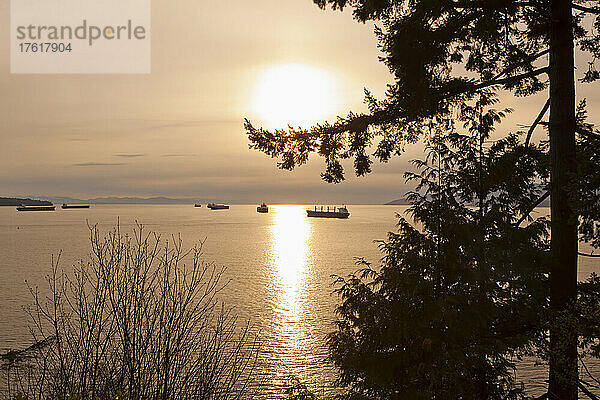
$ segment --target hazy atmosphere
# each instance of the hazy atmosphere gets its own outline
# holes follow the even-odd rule
[[[600,189],[600,0],[0,0],[0,91],[0,189],[0,399],[175,400],[598,400],[600,395]]]
[[[2,144],[0,148],[0,184],[3,196],[59,196],[83,198],[110,196],[158,196],[215,199],[232,202],[321,202],[380,203],[401,197],[405,191],[403,172],[416,151],[385,165],[374,165],[374,173],[359,179],[348,173],[346,182],[333,186],[320,181],[322,161],[316,158],[293,173],[277,170],[269,156],[249,150],[242,119],[248,116],[256,126],[285,127],[284,121],[305,125],[363,109],[363,86],[382,96],[389,79],[389,72],[379,60],[372,23],[360,24],[352,19],[349,10],[342,12],[322,11],[309,1],[222,1],[216,2],[181,0],[175,3],[154,1],[152,5],[152,73],[147,75],[23,75],[9,74],[9,58],[3,58],[0,65]],[[529,124],[544,100],[535,96],[519,103],[519,109],[501,125],[500,130],[515,131],[518,123]],[[9,42],[9,0],[1,0],[0,5],[2,20],[0,50],[6,53]]]

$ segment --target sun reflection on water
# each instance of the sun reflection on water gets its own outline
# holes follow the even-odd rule
[[[271,227],[272,247],[272,256],[274,271],[276,275],[277,285],[280,292],[278,308],[282,311],[283,315],[290,320],[296,321],[300,312],[301,301],[300,297],[308,265],[310,238],[310,227],[302,206],[273,206],[274,216],[274,222]]]
[[[271,244],[272,276],[275,318],[273,322],[276,334],[277,349],[275,349],[281,362],[277,373],[284,379],[291,375],[302,375],[302,371],[292,371],[293,367],[302,364],[301,359],[305,354],[303,344],[310,334],[310,330],[302,315],[308,310],[304,310],[306,290],[311,271],[311,226],[306,216],[303,206],[286,206],[272,206]]]

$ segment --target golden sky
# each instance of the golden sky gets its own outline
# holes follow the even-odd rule
[[[323,165],[316,155],[308,165],[290,173],[276,169],[274,160],[249,149],[243,128],[243,117],[249,117],[255,124],[278,125],[291,107],[300,113],[289,118],[300,121],[316,117],[330,120],[351,110],[362,110],[363,86],[382,96],[388,79],[387,69],[380,63],[372,25],[355,23],[349,12],[321,11],[309,0],[152,0],[152,73],[147,75],[10,75],[9,51],[9,0],[0,0],[1,31],[0,50],[5,55],[0,62],[0,118],[2,122],[0,153],[0,196],[29,195],[67,196],[83,198],[103,196],[157,196],[205,198],[233,202],[355,202],[380,203],[401,197],[406,189],[402,174],[416,151],[386,165],[376,165],[370,177],[357,179],[348,171],[348,181],[336,186],[321,182],[319,175]],[[516,123],[531,123],[545,99],[539,96],[522,103],[507,123],[506,130],[516,130]],[[297,92],[306,90],[318,93],[308,110],[297,105],[309,94],[302,92],[295,100],[283,98],[289,90]],[[289,74],[302,77],[297,82],[287,82]],[[594,92],[589,92],[590,103],[595,105]],[[271,92],[282,101],[269,101]]]

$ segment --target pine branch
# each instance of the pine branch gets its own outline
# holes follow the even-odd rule
[[[533,210],[537,207],[545,200],[551,195],[550,190],[549,190],[543,194],[527,211],[527,212],[523,214],[523,216],[519,219],[515,225],[516,226],[518,227],[521,223],[527,219]]]
[[[448,3],[453,7],[459,9],[503,9],[511,7],[538,7],[539,5],[532,2],[526,1],[506,1],[504,4],[500,3],[490,4],[490,2],[484,1],[449,1]]]
[[[576,132],[584,136],[595,139],[600,139],[600,134],[594,132],[589,130],[587,130],[581,127],[577,127],[576,130]]]
[[[523,79],[535,77],[544,73],[548,73],[550,67],[544,67],[539,69],[528,72],[510,77],[499,79],[494,79],[490,81],[480,83],[473,86],[470,90],[477,90],[491,86],[499,85],[503,85],[513,83],[519,81]],[[467,93],[469,90],[465,90]]]
[[[404,118],[404,114],[402,110],[394,107],[384,109],[368,114],[354,115],[343,121],[338,121],[332,125],[324,126],[318,126],[311,129],[312,133],[320,136],[333,135],[349,132],[364,132],[371,126],[375,126],[399,122]],[[509,84],[525,79],[537,76],[548,72],[549,67],[545,67],[535,70],[506,78],[496,79],[479,83],[465,84],[463,88],[440,93],[438,97],[440,101],[456,96],[492,86]],[[245,127],[249,136],[255,136],[261,138],[267,136],[271,136],[271,141],[273,136],[282,135],[282,132],[271,132],[266,130],[254,128],[249,120],[245,120]],[[273,156],[279,155],[278,151],[274,149],[263,148],[258,145],[254,144],[253,147]],[[534,59],[547,53],[547,50],[533,55]],[[502,74],[509,72],[520,65],[516,65],[502,72]],[[251,138],[251,143],[256,141]]]
[[[491,86],[511,84],[521,80],[538,76],[549,72],[549,67],[547,66],[542,68],[505,78],[495,79],[488,81],[470,85],[467,84],[464,89],[452,91],[439,95],[439,100],[447,99],[452,97],[486,88]],[[380,117],[376,118],[375,114],[361,116],[362,121],[359,122],[363,129],[378,121],[384,123],[392,122],[400,117],[394,112],[390,112],[386,110],[378,113]],[[538,53],[535,57],[539,57],[547,53],[549,50]],[[510,71],[508,69],[501,73],[503,74]],[[358,121],[354,119],[353,124],[356,124]],[[344,129],[338,129],[337,132],[346,130]],[[512,67],[512,69],[518,67],[518,65]]]
[[[509,66],[504,70],[497,74],[493,79],[498,79],[504,75],[527,63],[530,63],[547,54],[550,52],[550,49],[546,49],[529,57],[521,62],[517,64]]]
[[[581,256],[595,258],[600,258],[600,254],[596,254],[590,253],[590,254],[579,252],[578,251],[578,255]]]
[[[589,377],[591,379],[598,384],[600,384],[600,381],[591,374],[584,360],[581,356],[578,356],[579,359],[582,366],[583,366],[586,373]],[[581,379],[579,380],[583,382],[581,383],[584,383],[589,386],[589,384]],[[598,385],[595,386],[598,387]]]
[[[577,127],[576,128],[576,133],[593,139],[600,140],[600,134],[590,130],[588,130],[580,126],[579,126]],[[549,122],[545,121],[540,121],[538,125],[549,126]]]
[[[600,399],[591,392],[579,381],[578,384],[580,390],[592,400],[600,400]]]
[[[572,8],[577,10],[585,12],[590,13],[597,15],[600,15],[600,9],[596,8],[587,7],[575,4],[572,4]]]
[[[532,125],[531,126],[528,132],[525,143],[525,148],[529,147],[530,140],[535,129],[540,122],[547,111],[550,105],[550,99],[548,99]]]

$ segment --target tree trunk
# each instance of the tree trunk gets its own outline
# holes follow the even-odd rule
[[[551,7],[550,48],[550,68],[549,72],[550,90],[550,119],[549,124],[551,167],[551,246],[552,254],[550,303],[553,314],[550,330],[550,354],[549,399],[572,400],[578,397],[577,331],[572,310],[577,294],[577,252],[578,248],[577,217],[569,202],[569,184],[576,172],[575,131],[576,127],[575,112],[574,53],[571,0],[550,0]]]

